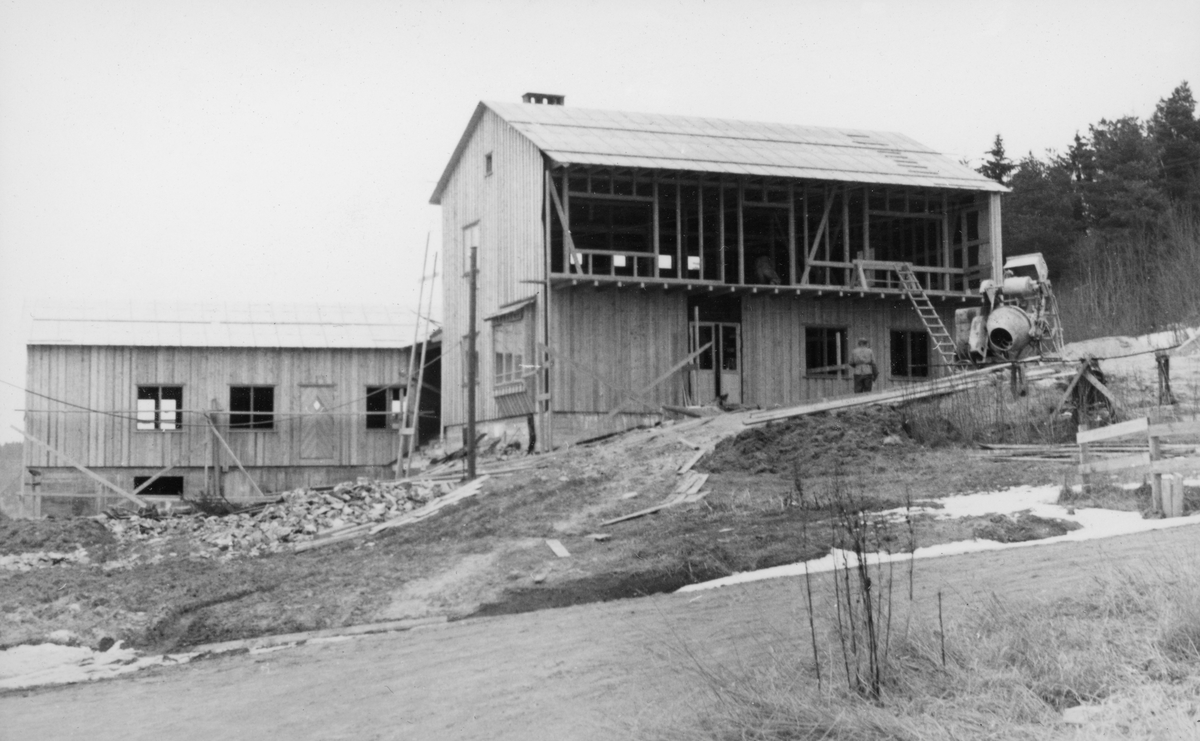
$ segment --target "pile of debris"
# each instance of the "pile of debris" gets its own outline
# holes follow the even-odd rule
[[[379,523],[401,516],[451,491],[456,484],[448,481],[416,481],[384,482],[360,479],[355,483],[343,483],[329,489],[298,489],[286,493],[277,501],[245,512],[221,516],[196,514],[173,517],[111,517],[106,522],[107,527],[122,544],[162,541],[179,536],[187,537],[197,545],[201,556],[253,556],[281,551],[326,532],[362,524]]]
[[[0,555],[0,571],[28,571],[33,569],[64,564],[90,564],[90,557],[86,549],[79,547],[75,550],[70,552],[44,551]]]

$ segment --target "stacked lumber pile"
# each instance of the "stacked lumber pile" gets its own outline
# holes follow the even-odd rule
[[[289,549],[300,543],[351,527],[384,523],[423,507],[451,491],[455,484],[442,481],[407,481],[385,482],[360,479],[354,483],[342,483],[328,490],[298,489],[284,493],[280,499],[253,512],[218,516],[198,514],[157,518],[136,516],[107,518],[105,525],[122,544],[181,536],[188,538],[197,546],[201,556],[228,555],[252,556]]]
[[[1068,444],[1047,445],[1027,444],[981,444],[980,446],[988,460],[1011,461],[1037,461],[1079,463],[1079,450],[1076,445]],[[1089,446],[1089,453],[1098,457],[1127,455],[1133,453],[1149,453],[1149,445],[1125,444],[1108,444],[1100,443]],[[1191,453],[1197,451],[1197,446],[1188,444],[1160,444],[1160,451],[1181,454]]]

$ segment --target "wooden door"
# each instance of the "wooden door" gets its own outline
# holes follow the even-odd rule
[[[698,355],[696,367],[693,403],[701,405],[712,403],[717,397],[718,382],[716,356],[717,350],[715,346]],[[695,331],[689,333],[689,338],[698,339],[700,348],[714,341],[715,324],[708,322],[701,322],[694,325]]]
[[[300,417],[299,456],[302,461],[321,462],[333,462],[337,458],[338,446],[336,418],[332,415],[331,411],[335,404],[335,386],[324,386],[307,385],[300,387]]]

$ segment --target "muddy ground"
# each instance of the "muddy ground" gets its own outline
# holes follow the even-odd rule
[[[490,478],[482,492],[416,525],[387,531],[374,537],[301,554],[283,553],[224,561],[198,558],[179,540],[141,544],[135,558],[116,551],[92,519],[3,524],[11,548],[87,547],[93,565],[62,565],[22,573],[0,572],[0,646],[34,642],[56,630],[69,629],[87,646],[111,637],[150,651],[175,651],[201,643],[406,618],[445,616],[452,618],[521,612],[672,591],[686,584],[824,555],[835,542],[831,529],[815,525],[830,518],[830,510],[811,507],[808,501],[848,491],[867,509],[887,509],[957,493],[1063,480],[1063,465],[1018,465],[974,460],[966,448],[924,448],[907,437],[895,411],[875,410],[746,428],[736,415],[629,433],[555,455],[543,468]],[[946,521],[924,516],[884,539],[896,551],[994,532],[997,539],[1057,535],[1052,527],[1039,530],[983,521]],[[695,454],[691,444],[716,446],[696,469],[710,472],[706,497],[697,503],[605,527],[603,521],[666,500],[678,482],[677,468]],[[572,556],[557,559],[544,541],[561,540]],[[845,467],[821,463],[842,456]]]
[[[113,740],[246,738],[263,739],[426,739],[554,741],[631,738],[676,738],[671,728],[690,728],[715,707],[705,683],[716,671],[741,672],[779,655],[806,656],[803,580],[775,579],[695,594],[668,595],[454,623],[336,643],[314,643],[280,652],[234,655],[175,668],[155,668],[124,679],[0,695],[0,738]],[[1105,574],[1164,566],[1164,554],[1173,554],[1170,563],[1195,564],[1197,526],[1109,539],[919,561],[915,604],[926,606],[935,621],[940,594],[948,624],[982,605],[1059,598],[1064,609],[1088,607],[1080,598],[1102,587]],[[1002,727],[981,728],[974,738],[1021,737]],[[1082,740],[1093,736],[1060,723],[1063,736]],[[949,648],[974,637],[950,628]],[[829,600],[828,583],[821,581],[816,599]],[[1089,613],[1097,623],[1112,619],[1104,610]]]

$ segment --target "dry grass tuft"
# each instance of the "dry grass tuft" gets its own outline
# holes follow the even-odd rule
[[[1192,718],[1200,709],[1195,693],[1200,686],[1200,570],[1195,559],[1149,571],[1117,572],[1096,581],[1096,588],[1087,598],[1017,604],[996,597],[946,618],[946,660],[943,666],[936,611],[915,603],[893,638],[886,683],[877,702],[863,697],[843,683],[828,680],[818,689],[807,637],[761,654],[758,662],[733,669],[701,665],[690,652],[684,662],[699,673],[710,700],[701,719],[657,734],[661,738],[753,739],[757,741],[923,739],[1177,738],[1180,731],[1197,732]],[[827,603],[819,623],[824,626],[821,667],[835,672],[840,660],[836,628]],[[1064,725],[1062,711],[1082,704],[1094,707],[1085,726]]]
[[[1063,391],[1053,384],[1030,384],[1025,395],[1014,398],[1007,379],[998,377],[993,382],[942,397],[913,402],[903,407],[906,429],[916,443],[933,447],[954,446],[977,443],[1004,443],[1047,444],[1074,441],[1075,426],[1067,416],[1051,417]]]

